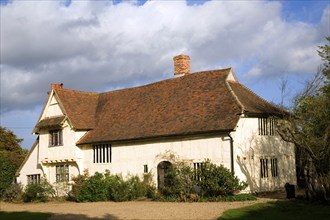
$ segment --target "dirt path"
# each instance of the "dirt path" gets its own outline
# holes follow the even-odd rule
[[[162,202],[140,201],[116,203],[112,202],[83,203],[65,202],[33,203],[23,204],[1,203],[0,211],[18,211],[41,212],[54,213],[50,219],[51,220],[74,219],[84,220],[97,219],[114,219],[112,220],[121,219],[217,219],[225,210],[246,206],[257,203],[271,201],[271,199],[265,199],[261,198],[256,201],[232,202],[221,202],[199,203],[178,203]]]

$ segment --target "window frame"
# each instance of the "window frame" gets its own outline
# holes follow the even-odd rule
[[[271,163],[271,173],[272,177],[277,177],[279,176],[278,171],[278,159],[274,157],[270,159]]]
[[[55,168],[55,175],[56,181],[57,183],[62,182],[68,182],[70,180],[69,173],[69,165],[67,164],[59,164],[61,165],[56,165]]]
[[[268,158],[264,157],[265,158],[260,158],[260,174],[261,178],[267,178],[269,177],[268,172]]]
[[[27,175],[27,182],[28,186],[30,184],[40,184],[41,176],[40,174],[31,174]]]
[[[49,145],[50,147],[63,146],[63,130],[61,129],[53,129],[55,130],[50,130],[49,133]]]
[[[277,135],[276,128],[276,124],[277,118],[272,116],[267,116],[269,117],[258,117],[258,134],[262,136],[273,136]]]
[[[112,148],[111,144],[96,144],[98,145],[93,145],[93,164],[104,164],[111,163],[112,161]]]
[[[194,175],[194,180],[199,181],[201,181],[201,175],[200,175],[203,170],[204,162],[195,162],[193,163]]]
[[[144,166],[144,174],[148,173],[149,172],[148,167],[148,165],[146,164],[142,166]]]

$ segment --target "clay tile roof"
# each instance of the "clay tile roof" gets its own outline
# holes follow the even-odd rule
[[[54,89],[57,97],[59,98],[60,104],[64,109],[65,113],[72,125],[76,130],[86,130],[93,129],[95,125],[95,111],[97,106],[99,94],[91,92],[84,92],[72,90],[64,89]]]
[[[224,69],[222,70],[204,71],[162,81],[139,87],[125,89],[102,93],[92,93],[61,89],[54,89],[66,114],[74,129],[89,130],[77,143],[78,145],[129,140],[177,136],[193,134],[202,134],[218,132],[226,132],[234,130],[241,113],[266,114],[273,114],[278,113],[279,109],[256,95],[248,89],[236,81],[226,81],[232,69]]]
[[[270,103],[258,96],[250,90],[243,85],[237,82],[232,81],[228,81],[229,84],[232,89],[240,102],[243,106],[245,114],[253,114],[274,115],[282,115],[286,113],[282,111],[282,110]]]
[[[238,120],[238,115],[242,110],[238,105],[235,99],[228,90],[225,80],[229,73],[230,69],[203,72],[191,74],[183,77],[174,78],[143,86],[134,88],[115,91],[100,94],[99,102],[96,113],[96,127],[85,135],[77,144],[82,144],[109,141],[129,140],[136,139],[201,133],[232,130],[235,126]]]

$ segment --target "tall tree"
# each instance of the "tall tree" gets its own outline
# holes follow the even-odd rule
[[[15,177],[15,173],[22,162],[26,154],[26,150],[23,150],[20,145],[22,139],[17,138],[17,136],[11,131],[5,128],[0,127],[0,197],[6,189],[13,181]]]
[[[327,200],[326,191],[330,189],[330,114],[330,46],[326,44],[325,46],[320,46],[318,52],[323,62],[312,81],[306,84],[305,88],[301,94],[296,99],[294,104],[293,113],[294,116],[291,118],[290,123],[283,122],[278,128],[279,133],[282,138],[295,144],[300,160],[300,164],[303,168],[306,182],[306,196],[309,198],[323,201]],[[329,44],[330,40],[330,36],[326,38]]]

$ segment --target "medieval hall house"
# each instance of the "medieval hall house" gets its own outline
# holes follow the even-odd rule
[[[268,191],[277,189],[286,183],[295,184],[295,161],[294,146],[282,140],[276,131],[277,120],[284,120],[283,113],[280,109],[261,98],[238,82],[232,68],[190,73],[190,56],[180,55],[174,58],[174,77],[169,79],[138,87],[100,93],[79,91],[63,88],[63,84],[52,84],[47,100],[33,131],[38,137],[25,160],[17,173],[17,181],[25,185],[32,182],[38,182],[41,177],[46,177],[50,183],[70,181],[72,177],[82,173],[87,168],[90,174],[109,170],[112,174],[120,173],[124,177],[135,174],[142,177],[144,173],[150,172],[156,185],[161,185],[164,180],[164,167],[174,162],[169,155],[175,155],[175,158],[185,161],[193,167],[199,167],[206,158],[217,165],[222,164],[236,174],[240,179],[248,182],[250,191]]]

